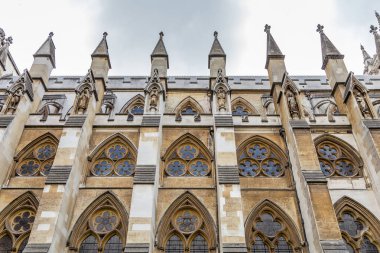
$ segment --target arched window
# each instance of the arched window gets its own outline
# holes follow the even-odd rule
[[[319,160],[320,167],[323,173],[326,177],[339,176],[348,177],[361,176],[361,167],[363,166],[360,158],[352,148],[347,144],[337,138],[330,136],[323,136],[316,140],[316,147]]]
[[[175,113],[176,117],[176,121],[180,121],[182,120],[182,116],[194,116],[194,120],[196,121],[200,121],[200,115],[205,112],[204,111],[203,107],[193,98],[189,96],[188,96],[179,103],[176,107],[173,112]]]
[[[0,253],[9,253],[14,252],[21,253],[26,246],[35,218],[36,210],[38,206],[38,202],[34,195],[30,192],[26,192],[15,200],[10,203],[0,214]]]
[[[259,114],[255,108],[246,100],[244,98],[238,97],[233,100],[232,103],[231,108],[232,106],[232,115],[235,116],[240,116],[244,117],[250,115],[259,115]]]
[[[89,158],[92,161],[90,165],[90,171],[92,176],[131,176],[134,174],[136,161],[136,150],[132,144],[123,136],[120,134],[118,134],[109,138],[101,144],[94,150]]]
[[[116,196],[109,192],[106,192],[88,206],[78,219],[73,228],[69,240],[69,247],[78,248],[80,253],[98,253],[98,251],[104,253],[121,253],[123,249],[127,231],[127,227],[128,215],[124,207],[116,197]]]
[[[49,173],[55,157],[57,149],[58,144],[58,140],[53,135],[49,134],[45,134],[29,144],[16,156],[15,160],[17,161],[15,169],[16,176],[23,176],[27,177],[36,176],[47,176]]]
[[[347,197],[342,197],[334,206],[337,215],[338,221],[339,226],[347,249],[350,253],[380,253],[380,247],[379,242],[372,238],[379,238],[380,232],[380,223],[374,215],[363,206],[357,202]]]
[[[246,177],[266,176],[269,177],[279,177],[284,175],[286,166],[286,162],[287,160],[280,149],[265,139],[260,137],[256,137],[249,141],[244,142],[240,147],[238,151],[239,172],[241,176]]]
[[[165,171],[167,176],[187,176],[202,177],[210,175],[212,167],[211,158],[207,150],[202,143],[192,136],[186,135],[180,139],[170,147],[167,153],[164,157],[165,161]]]
[[[258,205],[248,216],[245,227],[246,233],[246,242],[249,248],[249,251],[255,253],[284,253],[303,252],[302,249],[305,245],[302,245],[302,235],[300,231],[293,222],[290,217],[286,214],[275,204],[269,200],[265,200]]]
[[[216,246],[216,228],[212,218],[206,209],[195,196],[188,192],[187,192],[182,195],[168,208],[160,222],[157,231],[156,239],[158,248],[163,250],[167,253],[178,253],[186,251],[192,253],[202,253],[215,252]]]
[[[127,102],[119,112],[123,114],[130,113],[134,115],[143,115],[144,113],[144,109],[145,99],[142,95],[138,94]]]

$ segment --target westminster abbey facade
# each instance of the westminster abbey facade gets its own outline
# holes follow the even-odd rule
[[[92,61],[88,71],[81,76],[51,76],[56,62],[52,32],[35,54],[32,67],[20,72],[11,55],[12,39],[0,30],[0,253],[209,253],[321,253],[380,253],[380,35],[375,25],[370,28],[375,41],[376,53],[372,57],[361,47],[364,59],[364,72],[361,76],[348,71],[343,55],[326,35],[323,26],[318,25],[316,37],[320,35],[323,76],[296,76],[286,71],[285,56],[271,34],[270,26],[266,24],[267,43],[266,76],[229,76],[226,67],[226,55],[215,31],[208,59],[209,76],[168,76],[169,60],[162,33],[151,55],[151,70],[147,76],[108,76],[111,67],[106,32],[92,54]],[[380,16],[376,13],[377,20],[380,26]]]

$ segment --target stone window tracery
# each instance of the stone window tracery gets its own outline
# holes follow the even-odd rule
[[[121,138],[116,138],[110,143],[105,145],[98,150],[90,166],[90,172],[92,176],[131,176],[134,174],[136,161],[136,155],[134,149],[129,145]]]
[[[241,97],[236,97],[232,102],[232,115],[235,116],[247,117],[249,115],[259,115],[258,111],[251,105],[248,101]]]
[[[240,149],[238,163],[239,161],[239,172],[241,176],[246,177],[266,176],[269,177],[280,177],[284,175],[286,166],[286,161],[279,156],[278,152],[268,144],[258,140],[254,140],[246,145]]]
[[[15,168],[15,172],[17,176],[31,177],[32,176],[46,176],[48,175],[53,164],[54,158],[56,154],[57,148],[57,141],[53,138],[39,138],[43,140],[29,144],[24,150],[23,149],[20,153],[16,158],[17,162]]]

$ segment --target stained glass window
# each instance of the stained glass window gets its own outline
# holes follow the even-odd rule
[[[270,253],[268,246],[266,245],[265,244],[261,237],[256,237],[255,241],[252,247],[252,253]]]
[[[197,235],[192,241],[190,247],[190,252],[193,253],[207,253],[208,251],[208,247],[207,242],[203,236],[199,235]]]
[[[136,105],[132,107],[131,112],[134,115],[143,115],[144,111],[144,105]]]
[[[122,253],[123,251],[123,247],[122,243],[120,239],[117,235],[114,235],[108,240],[104,248],[104,253]]]
[[[256,229],[262,232],[266,235],[270,237],[272,237],[276,235],[278,231],[280,231],[282,228],[281,224],[275,221],[272,215],[268,213],[264,213],[260,216],[261,220],[262,221],[257,222],[256,227]]]
[[[243,150],[239,156],[239,172],[241,176],[248,177],[253,177],[261,175],[271,177],[278,177],[284,175],[284,162],[286,161],[281,162],[276,153],[267,145],[263,144],[259,142],[254,142],[246,146],[244,151]]]
[[[79,249],[79,253],[98,253],[98,243],[95,237],[91,235],[90,235],[82,242],[80,247]]]
[[[281,236],[278,240],[277,245],[275,247],[275,251],[273,252],[278,253],[293,253],[292,247],[290,246],[286,240],[282,237]]]
[[[24,250],[28,242],[28,239],[30,238],[25,238],[20,245],[18,250],[17,253],[22,253]]]
[[[353,163],[348,157],[348,153],[340,147],[333,144],[329,142],[323,142],[317,146],[317,151],[319,159],[320,168],[324,175],[327,177],[335,175],[340,176],[348,177],[352,177],[358,175],[359,171],[357,168],[358,166]]]
[[[177,217],[176,222],[177,226],[180,231],[185,233],[194,232],[197,228],[199,222],[199,218],[193,213],[188,210],[185,210],[181,215]]]
[[[182,161],[178,160],[174,160],[168,164],[167,171],[170,176],[180,176],[184,175],[186,171],[185,169],[185,165]]]
[[[184,251],[183,243],[181,239],[176,235],[172,235],[174,236],[171,236],[166,245],[165,250],[166,253],[183,253]]]
[[[194,109],[190,106],[185,107],[182,111],[181,109],[181,115],[193,115],[197,114],[197,111],[196,110],[192,110]]]
[[[353,236],[357,236],[364,228],[363,224],[359,221],[355,220],[353,216],[347,213],[344,213],[342,216],[342,221],[339,222],[339,226],[341,230],[346,231],[349,235]]]
[[[91,171],[92,175],[97,176],[133,176],[135,169],[135,157],[130,149],[125,145],[120,142],[115,142],[107,146],[101,150],[94,161],[91,166]]]
[[[379,253],[379,251],[377,247],[372,243],[371,242],[367,237],[364,237],[360,250],[360,253]]]
[[[207,162],[205,162],[201,160],[197,160],[190,164],[190,166],[189,170],[192,175],[197,176],[206,176],[208,173],[208,167]]]
[[[190,145],[183,145],[179,150],[179,155],[182,159],[187,160],[189,160],[194,159],[197,153],[197,149],[194,146]]]
[[[95,216],[93,223],[94,230],[98,233],[107,233],[115,229],[119,221],[116,215],[113,211],[107,210],[103,210],[105,211],[98,212]]]
[[[232,115],[235,116],[245,116],[249,114],[247,110],[247,109],[242,106],[238,105],[240,106],[236,106],[232,112]]]
[[[0,240],[0,253],[11,253],[12,251],[12,239],[7,235],[3,236]]]
[[[14,232],[17,233],[22,233],[27,232],[30,230],[31,230],[34,220],[35,220],[35,213],[29,210],[24,210],[15,214],[12,219],[11,226]]]

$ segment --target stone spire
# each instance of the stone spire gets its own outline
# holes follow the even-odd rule
[[[208,58],[209,56],[209,61],[208,66],[210,69],[210,61],[212,57],[220,57],[226,59],[226,55],[218,39],[218,33],[216,30],[214,33],[214,42],[213,42]]]
[[[318,24],[317,29],[316,31],[320,33],[321,40],[322,58],[322,63],[323,61],[322,67],[323,71],[325,69],[329,59],[343,59],[344,57],[333,44],[325,34],[323,30],[325,26]]]
[[[102,39],[94,51],[91,55],[92,59],[94,60],[95,57],[106,58],[108,63],[108,67],[111,68],[111,64],[108,50],[108,46],[106,37],[108,36],[108,33],[106,32],[103,33],[103,37]]]
[[[377,56],[380,58],[380,35],[378,33],[378,28],[373,25],[371,25],[370,28],[370,33],[373,33],[375,41],[376,49]]]
[[[163,57],[167,59],[167,68],[169,68],[169,61],[168,56],[165,45],[164,44],[163,39],[164,33],[161,31],[159,34],[160,37],[151,55],[151,61],[153,61],[153,58],[156,57]]]
[[[152,53],[151,54],[151,77],[154,76],[156,69],[158,72],[158,76],[162,78],[166,78],[167,76],[167,69],[169,69],[169,58],[163,40],[164,33],[161,31],[159,34],[159,39]]]
[[[48,37],[45,41],[33,56],[34,56],[35,59],[41,57],[45,57],[49,58],[54,69],[56,67],[55,60],[55,46],[53,41],[52,38],[54,34],[53,32],[50,32]]]
[[[267,34],[267,55],[265,68],[268,69],[269,59],[283,59],[285,58],[285,54],[284,56],[281,51],[270,32],[271,26],[267,24],[265,26],[264,32],[268,33]]]

